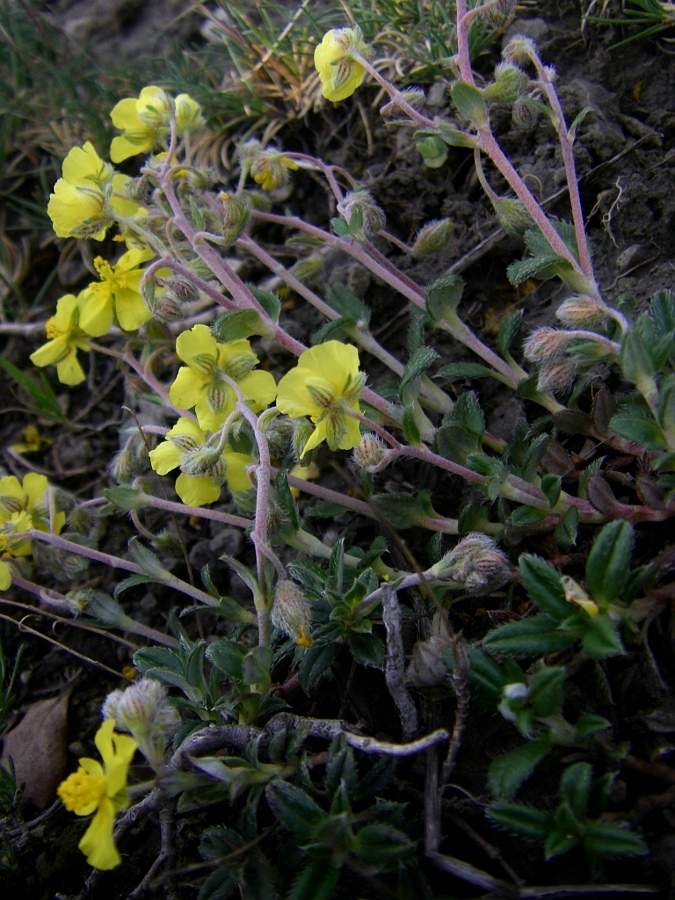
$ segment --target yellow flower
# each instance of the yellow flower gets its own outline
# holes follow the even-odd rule
[[[27,527],[22,527],[23,532],[32,528],[46,532],[50,530],[58,535],[65,523],[66,516],[64,512],[54,512],[50,522],[50,506],[48,496],[50,486],[46,476],[31,472],[25,475],[21,484],[15,476],[6,476],[0,479],[0,526],[16,514],[25,513],[29,516],[29,523]]]
[[[32,424],[25,427],[21,433],[23,441],[10,445],[10,449],[18,453],[27,453],[38,452],[51,445],[54,441],[42,434],[37,426]]]
[[[30,540],[22,535],[33,527],[31,516],[22,511],[7,513],[0,506],[0,591],[6,590],[11,586],[12,574],[5,560],[13,557],[26,556],[31,553]]]
[[[138,154],[152,151],[163,142],[168,134],[168,129],[171,99],[160,87],[150,86],[142,89],[138,98],[127,98],[117,102],[110,115],[115,128],[122,130],[123,134],[114,138],[111,145],[110,155],[113,162],[118,163]]]
[[[29,357],[36,366],[56,365],[58,377],[61,383],[73,386],[81,383],[86,377],[77,357],[77,350],[89,350],[89,345],[84,332],[79,326],[80,315],[84,301],[83,291],[77,297],[71,294],[65,295],[58,300],[56,314],[46,322],[46,335],[49,340]]]
[[[243,339],[226,343],[217,343],[208,326],[200,324],[181,334],[176,341],[176,351],[180,359],[188,365],[181,367],[169,393],[170,401],[183,410],[194,407],[201,428],[210,431],[216,431],[235,407],[237,399],[233,390],[226,382],[225,375],[237,383],[248,405],[256,412],[266,408],[275,398],[276,386],[273,376],[267,372],[254,369],[258,361],[252,351],[248,340]]]
[[[152,468],[161,476],[180,466],[181,472],[176,481],[175,489],[182,502],[189,506],[200,506],[217,501],[220,497],[222,484],[226,482],[234,493],[250,490],[252,485],[246,473],[246,467],[252,464],[252,457],[219,445],[219,436],[212,436],[204,433],[197,423],[185,417],[181,417],[176,424],[166,435],[166,439],[149,454]]]
[[[204,126],[204,120],[202,114],[200,105],[187,94],[183,93],[176,96],[175,101],[175,117],[177,134],[181,136],[199,130]]]
[[[95,815],[78,846],[85,855],[89,864],[100,870],[109,870],[119,865],[121,859],[113,840],[114,823],[117,812],[128,805],[127,789],[127,777],[129,765],[135,753],[137,745],[133,738],[114,733],[114,719],[108,719],[100,727],[95,737],[95,744],[103,760],[103,766],[96,760],[89,758],[79,758],[80,768],[60,784],[57,793],[67,810],[82,816]]]
[[[358,370],[359,362],[358,352],[355,347],[336,341],[328,341],[301,353],[297,366],[282,378],[278,385],[277,406],[281,412],[293,418],[309,416],[316,428],[303,447],[302,456],[326,439],[331,450],[355,448],[361,441],[359,423],[349,412],[361,413],[358,401],[365,382],[365,375]]]
[[[597,604],[590,598],[579,584],[569,576],[563,576],[561,580],[562,585],[565,595],[565,599],[569,602],[584,609],[591,619],[598,615],[600,610]]]
[[[296,162],[274,148],[268,148],[257,153],[251,164],[251,173],[255,181],[265,190],[274,190],[284,185],[289,180],[289,171],[299,169]]]
[[[315,48],[314,62],[322,83],[322,96],[333,102],[338,102],[352,95],[361,84],[365,74],[365,68],[357,59],[368,55],[369,49],[365,43],[360,28],[356,27],[352,28],[347,27],[330,30],[325,34],[321,44]]]
[[[130,177],[114,173],[112,166],[100,159],[91,142],[86,142],[83,147],[72,148],[64,160],[62,170],[62,178],[57,180],[48,205],[48,214],[51,218],[56,236],[61,237],[91,238],[103,241],[108,227],[113,223],[115,213],[129,217],[135,215],[141,208],[134,202],[124,197],[126,187],[131,181]]]
[[[84,304],[80,313],[80,327],[89,335],[98,337],[106,333],[112,325],[115,318],[124,331],[134,331],[151,318],[151,314],[144,301],[139,289],[143,271],[139,266],[153,257],[155,252],[147,248],[138,250],[134,248],[123,254],[116,264],[111,265],[100,256],[95,259],[94,264],[101,278],[101,282],[93,283],[82,292]]]

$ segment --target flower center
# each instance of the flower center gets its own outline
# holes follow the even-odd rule
[[[70,775],[58,788],[58,794],[67,810],[76,812],[94,804],[98,805],[105,795],[107,786],[105,776],[94,776],[87,773],[84,768],[80,767],[77,772]]]
[[[47,321],[45,328],[47,340],[52,340],[57,338],[61,336],[65,333],[56,327],[53,322],[53,318]]]

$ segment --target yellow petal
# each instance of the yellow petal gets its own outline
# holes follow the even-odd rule
[[[102,800],[97,812],[78,846],[85,855],[89,864],[95,868],[102,870],[111,870],[121,863],[121,858],[114,844],[113,835],[115,812],[112,801],[106,797]]]
[[[218,500],[221,493],[221,487],[207,475],[191,476],[181,473],[176,480],[175,488],[178,495],[185,505],[199,507]]]

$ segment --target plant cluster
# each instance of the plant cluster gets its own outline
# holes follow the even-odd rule
[[[471,66],[470,33],[502,26],[512,12],[508,0],[493,0],[471,7],[457,0],[448,109],[432,118],[422,88],[398,88],[383,74],[387,43],[353,25],[328,30],[314,52],[323,98],[343,102],[371,78],[387,96],[382,112],[391,128],[412,128],[422,165],[439,168],[459,149],[474,158],[478,178],[502,227],[522,238],[526,254],[507,269],[511,285],[557,277],[564,289],[555,327],[539,327],[519,346],[522,312],[507,316],[491,346],[462,317],[463,280],[453,272],[421,284],[390,249],[413,261],[439,252],[451,236],[451,221],[427,221],[409,246],[387,230],[386,212],[349,172],[320,158],[248,137],[237,144],[238,176],[230,185],[201,163],[196,149],[209,128],[194,97],[151,84],[111,109],[116,134],[107,154],[88,141],[69,150],[47,209],[57,237],[91,242],[95,278],[78,293],[62,295],[30,360],[73,389],[87,382],[95,354],[114,359],[137,402],[109,470],[113,484],[99,497],[77,500],[36,474],[0,479],[0,588],[31,593],[44,608],[139,638],[133,684],[105,698],[96,744],[104,763],[85,757],[58,790],[67,811],[93,817],[79,845],[91,865],[104,872],[121,864],[128,829],[144,814],[159,817],[161,852],[146,885],[170,856],[177,812],[192,819],[206,871],[199,898],[372,896],[431,897],[434,868],[486,890],[536,896],[505,864],[506,881],[452,855],[445,804],[465,737],[485,710],[511,724],[515,746],[492,761],[479,803],[492,823],[540,844],[547,859],[581,847],[596,870],[608,859],[646,854],[647,843],[621,814],[611,789],[621,770],[641,762],[617,746],[606,704],[574,687],[580,672],[603,677],[611,696],[612,661],[632,653],[657,669],[647,633],[673,597],[666,563],[636,555],[642,529],[668,522],[675,513],[675,294],[661,290],[646,307],[609,304],[596,280],[575,170],[573,143],[586,111],[567,124],[555,85],[556,75],[527,37],[511,37],[491,77],[479,79]],[[493,111],[506,109],[522,125],[544,116],[557,134],[570,202],[571,221],[550,218],[504,152],[492,127]],[[336,252],[370,273],[410,315],[405,361],[380,342],[370,304],[342,283],[322,292],[318,275]],[[474,381],[491,379],[528,404],[532,419],[516,423],[509,441],[491,435]],[[181,522],[244,533],[245,551],[212,559],[193,576]],[[322,224],[284,208],[294,183],[319,180],[329,197]],[[166,629],[152,628],[124,605],[138,585],[150,585],[167,606]],[[546,808],[514,799],[541,765],[556,771],[557,799]],[[137,533],[120,556],[96,543],[105,522],[128,513]],[[494,627],[457,632],[461,605],[486,609]],[[299,304],[323,321],[305,344],[298,338],[291,312]],[[127,787],[137,748],[150,768],[150,780]],[[460,361],[445,363],[436,348],[442,339],[461,347]],[[106,568],[126,576],[107,591],[91,577]],[[420,759],[425,765],[424,787],[403,789]],[[241,277],[243,258],[264,273],[253,283]],[[282,233],[286,243],[277,253],[265,236]],[[620,498],[612,487],[617,467],[625,474]],[[589,546],[584,567],[571,548]],[[574,435],[590,438],[581,455]],[[198,620],[210,612],[208,634]]]

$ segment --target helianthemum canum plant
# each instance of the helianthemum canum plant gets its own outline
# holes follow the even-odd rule
[[[120,863],[111,841],[111,823],[125,802],[126,766],[134,740],[111,734],[110,720],[136,734],[129,722],[153,698],[176,734],[170,750],[165,730],[145,737],[151,766],[162,775],[141,809],[166,811],[182,792],[181,811],[221,802],[224,824],[202,832],[200,855],[221,863],[205,881],[204,896],[245,895],[254,882],[266,896],[356,896],[376,883],[392,896],[430,896],[433,867],[497,893],[514,887],[441,852],[450,823],[439,800],[452,776],[474,700],[502,718],[524,741],[485,773],[493,821],[543,841],[548,857],[580,845],[593,859],[643,853],[643,841],[605,818],[592,793],[597,771],[558,752],[591,753],[597,770],[623,765],[596,696],[587,690],[570,717],[566,681],[593,668],[611,683],[603,661],[649,651],[648,628],[671,597],[659,582],[665,566],[636,564],[632,549],[642,523],[667,522],[675,512],[675,297],[665,290],[636,318],[608,303],[595,279],[572,153],[577,123],[566,124],[550,68],[527,37],[510,38],[492,78],[476,79],[469,58],[469,28],[484,19],[497,24],[510,12],[501,0],[469,8],[459,0],[448,109],[434,119],[426,113],[421,90],[400,90],[382,76],[376,53],[355,24],[330,30],[315,50],[323,98],[342,103],[373,80],[388,95],[384,111],[392,127],[411,127],[423,160],[439,169],[451,152],[474,158],[477,176],[503,228],[522,236],[525,256],[507,269],[512,284],[558,277],[565,292],[557,312],[561,327],[535,330],[518,350],[519,311],[505,318],[493,343],[482,339],[461,316],[463,280],[447,272],[426,285],[387,252],[433,258],[451,235],[452,221],[425,222],[411,246],[389,232],[374,189],[328,161],[252,138],[240,142],[238,176],[229,184],[195,162],[192,137],[207,126],[196,101],[153,85],[115,105],[112,163],[139,164],[136,178],[118,173],[90,143],[70,150],[48,208],[57,236],[102,241],[108,232],[127,242],[123,254],[95,253],[97,280],[60,299],[33,360],[70,386],[84,380],[83,353],[112,356],[155,413],[128,423],[111,470],[117,484],[87,501],[62,500],[70,519],[54,500],[41,517],[12,488],[0,509],[0,587],[20,568],[16,559],[38,545],[57,560],[104,564],[128,573],[111,595],[82,570],[63,595],[16,574],[16,584],[60,610],[87,615],[147,642],[133,657],[140,674],[173,689],[180,728],[155,687],[105,703],[110,715],[99,732],[105,766],[90,761],[59,790],[69,810],[96,815],[82,849],[98,869]],[[494,106],[548,116],[559,139],[572,221],[551,219],[502,149],[490,123]],[[318,278],[331,251],[345,255],[400,305],[411,307],[406,359],[387,347],[369,303],[340,282],[323,292]],[[537,421],[515,423],[507,441],[492,435],[477,393],[461,384],[492,377],[504,392],[528,400]],[[114,556],[82,537],[95,512],[129,512],[138,532],[126,555]],[[239,580],[231,590],[218,560],[190,554],[179,520],[195,531],[240,529],[249,541],[237,556],[213,552]],[[562,772],[555,812],[506,805],[548,754]],[[141,583],[178,609],[166,634],[134,619],[122,606],[123,592]],[[426,788],[403,795],[394,777],[396,757],[426,753]],[[329,196],[323,223],[299,210],[291,188],[321,180]],[[618,500],[606,476],[615,457],[634,461],[641,487]],[[601,362],[628,391],[616,404],[607,391],[586,392]],[[301,342],[287,312],[305,303],[324,321]],[[570,430],[595,441],[592,460],[564,444]],[[473,358],[438,359],[449,338]],[[208,628],[189,626],[194,610],[213,612]],[[466,607],[500,626],[481,633]],[[163,850],[172,844],[172,825],[161,811]],[[460,616],[480,647],[459,638],[456,617]],[[255,262],[251,283],[240,277],[239,258]],[[509,187],[502,196],[490,184],[495,168]],[[573,547],[592,547],[582,572]],[[200,559],[201,571],[184,573],[182,559]],[[135,819],[131,812],[118,825],[121,835]]]

